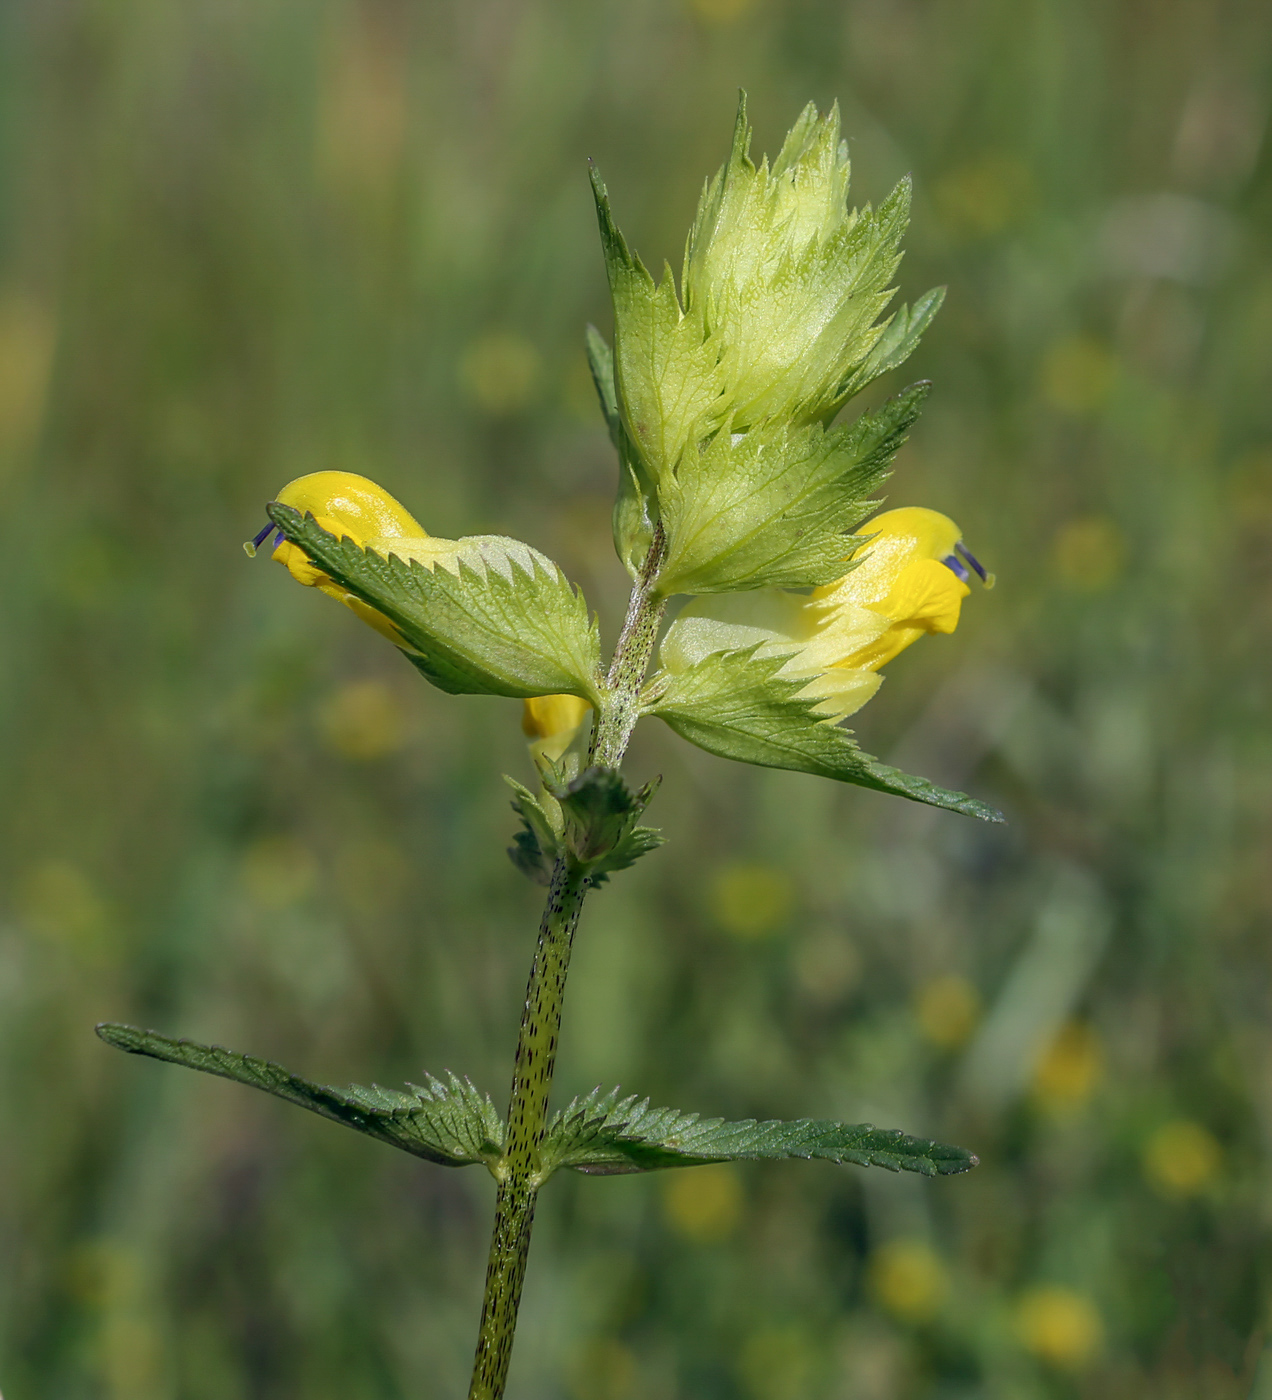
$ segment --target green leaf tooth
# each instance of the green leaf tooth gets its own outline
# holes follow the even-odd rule
[[[120,1024],[104,1023],[96,1028],[100,1038],[119,1049],[195,1069],[256,1088],[439,1165],[456,1166],[483,1163],[492,1168],[502,1151],[503,1125],[491,1100],[448,1070],[449,1086],[429,1074],[427,1087],[412,1086],[410,1093],[374,1085],[337,1087],[311,1082],[269,1061],[213,1046]]]

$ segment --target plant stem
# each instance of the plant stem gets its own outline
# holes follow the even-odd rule
[[[557,862],[541,925],[538,945],[530,976],[516,1053],[502,1176],[498,1190],[479,1336],[468,1400],[498,1400],[504,1394],[539,1187],[540,1149],[546,1122],[568,967],[574,935],[586,890],[586,874],[576,871],[564,857]]]
[[[616,768],[620,763],[639,715],[639,694],[657,636],[666,601],[654,592],[658,571],[665,555],[666,541],[661,522],[656,528],[640,573],[632,589],[627,616],[614,653],[607,679],[609,691],[608,702],[599,713],[589,756],[589,764]]]
[[[541,1176],[541,1147],[546,1125],[570,954],[587,886],[587,876],[565,855],[556,862],[528,984],[516,1055],[479,1334],[468,1400],[499,1400],[504,1395]],[[639,713],[639,694],[652,652],[665,602],[653,591],[666,540],[659,525],[631,595],[628,612],[608,673],[606,703],[597,716],[588,763],[616,768],[620,763]]]

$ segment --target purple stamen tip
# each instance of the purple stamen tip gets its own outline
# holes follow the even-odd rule
[[[960,540],[955,547],[956,551],[976,573],[983,583],[988,583],[988,575],[986,570],[971,552],[970,552]]]
[[[950,555],[940,561],[953,572],[962,582],[966,583],[969,578],[969,572],[960,559],[954,555]]]
[[[275,527],[271,521],[253,538],[252,545],[254,549],[258,549],[269,534]]]

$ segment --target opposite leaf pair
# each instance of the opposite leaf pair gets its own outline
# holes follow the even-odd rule
[[[804,1158],[914,1172],[928,1176],[958,1174],[978,1164],[971,1152],[890,1130],[818,1120],[728,1122],[670,1109],[654,1109],[634,1095],[622,1099],[618,1089],[574,1101],[549,1122],[540,1149],[539,1184],[563,1166],[588,1174],[612,1175],[736,1160]],[[354,1085],[340,1088],[312,1083],[269,1061],[120,1024],[101,1024],[96,1028],[100,1038],[122,1050],[189,1067],[254,1087],[442,1166],[485,1165],[498,1181],[504,1172],[505,1127],[489,1097],[453,1074],[404,1091]]]

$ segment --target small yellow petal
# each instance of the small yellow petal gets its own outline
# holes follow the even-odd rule
[[[523,731],[528,738],[540,740],[547,739],[566,732],[573,732],[582,724],[591,708],[588,702],[576,696],[567,694],[556,694],[529,698],[524,701],[522,725]]]
[[[815,599],[877,607],[887,598],[899,573],[912,561],[922,559],[941,561],[952,556],[961,536],[958,526],[948,517],[938,512],[919,507],[906,507],[883,513],[859,528],[866,541],[859,549],[852,568],[839,581],[813,591]]]
[[[283,488],[276,500],[303,513],[312,513],[324,529],[339,536],[351,536],[359,543],[371,537],[426,537],[426,532],[402,505],[385,490],[369,479],[352,473],[337,471],[321,471],[296,479]]]
[[[944,564],[932,559],[918,559],[907,564],[900,570],[887,597],[873,609],[891,620],[891,626],[880,638],[842,660],[839,665],[877,670],[925,633],[953,633],[958,623],[962,600],[971,590]]]

